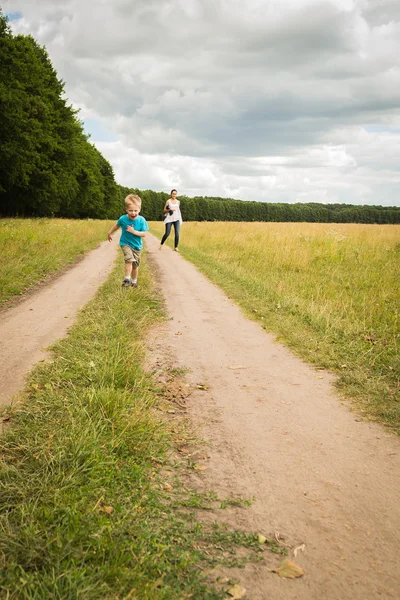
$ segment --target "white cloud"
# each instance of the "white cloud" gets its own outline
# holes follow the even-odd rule
[[[11,23],[14,32],[30,33],[45,45],[61,78],[65,81],[69,100],[82,110],[81,118],[97,119],[119,142],[95,142],[114,167],[117,180],[124,185],[160,190],[177,187],[182,194],[233,196],[248,199],[276,201],[311,201],[400,204],[396,189],[400,173],[400,3],[396,0],[246,0],[107,0],[80,2],[73,0],[41,0],[40,4],[25,0],[5,0],[3,11],[22,14],[22,18]],[[385,130],[368,130],[368,126],[385,125]]]

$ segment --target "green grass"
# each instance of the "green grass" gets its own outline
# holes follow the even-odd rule
[[[0,271],[0,305],[16,296],[21,294],[48,276],[61,270],[89,250],[96,247],[100,242],[105,240],[111,222],[95,220],[39,219],[8,219],[0,219],[0,254],[1,258]]]
[[[190,438],[175,416],[172,422],[159,384],[143,371],[144,342],[149,328],[164,318],[162,301],[155,291],[144,255],[139,289],[121,290],[121,263],[94,299],[80,314],[68,337],[55,345],[53,361],[39,366],[33,371],[21,404],[11,412],[11,426],[0,440],[0,597],[11,600],[68,599],[96,600],[124,599],[175,600],[187,598],[216,599],[226,597],[224,590],[210,575],[211,569],[222,566],[244,566],[246,560],[262,558],[264,549],[282,553],[282,549],[272,542],[261,547],[255,534],[230,530],[222,525],[201,523],[195,516],[203,509],[222,511],[225,506],[240,502],[233,499],[219,499],[212,491],[203,494],[182,485],[182,475],[190,467],[189,460],[174,458],[173,446]],[[236,551],[239,547],[243,550],[239,559]]]
[[[248,316],[259,322],[304,359],[338,374],[338,387],[345,396],[354,399],[364,414],[400,430],[400,226],[356,225],[350,224],[254,223],[183,223],[180,248],[184,257],[190,260],[244,309]],[[151,223],[152,231],[159,236],[163,230],[162,223]]]

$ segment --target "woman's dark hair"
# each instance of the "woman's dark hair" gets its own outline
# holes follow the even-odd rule
[[[177,194],[177,190],[176,189],[172,189],[170,193],[172,195],[173,192],[176,192]]]

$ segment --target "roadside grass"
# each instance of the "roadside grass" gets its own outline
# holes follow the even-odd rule
[[[174,459],[175,444],[194,443],[184,424],[170,414],[159,383],[143,370],[145,339],[149,329],[164,318],[162,300],[153,287],[152,277],[144,256],[139,289],[121,290],[119,264],[94,299],[80,313],[68,336],[53,346],[53,360],[34,368],[20,403],[10,410],[11,425],[0,440],[0,596],[9,600],[68,599],[97,600],[125,599],[174,600],[189,598],[207,600],[225,598],[226,585],[213,578],[212,569],[229,566],[243,566],[249,560],[261,560],[265,550],[284,553],[273,541],[261,546],[256,534],[233,531],[224,526],[197,520],[198,511],[205,510],[220,511],[236,499],[220,499],[211,491],[204,493],[185,488],[183,475],[192,467],[188,459]]]
[[[184,257],[192,262],[241,306],[249,317],[260,322],[264,328],[277,334],[278,338],[304,359],[338,374],[337,385],[343,395],[354,400],[364,415],[400,430],[400,226],[359,225],[355,224],[267,223],[203,223],[184,223],[180,248]],[[159,236],[163,230],[163,223],[151,223],[151,230]]]
[[[50,275],[59,271],[68,265],[73,263],[86,252],[105,240],[111,221],[54,219],[43,218],[33,219],[5,218],[0,220],[0,305],[16,296],[21,294]]]

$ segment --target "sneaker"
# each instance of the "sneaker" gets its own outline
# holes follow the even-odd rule
[[[125,278],[122,283],[122,287],[129,287],[130,285],[130,279]]]
[[[175,247],[177,248],[174,248],[174,251],[179,252],[179,248]]]
[[[137,282],[133,282],[132,280],[131,285],[133,288],[137,288],[138,287],[138,283]]]

